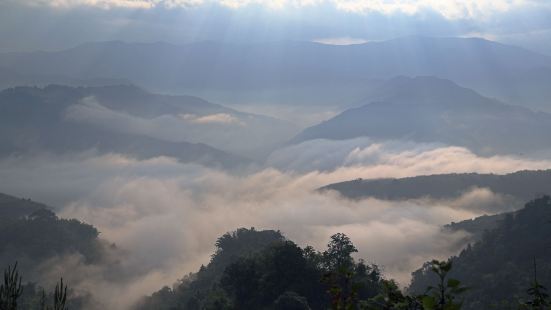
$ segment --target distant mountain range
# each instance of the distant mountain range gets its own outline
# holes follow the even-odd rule
[[[307,140],[318,139],[344,140],[360,137],[368,137],[381,140],[405,140],[426,143],[441,143],[449,145],[462,146],[482,155],[531,153],[547,150],[551,144],[551,114],[544,113],[502,103],[494,99],[484,97],[469,89],[461,87],[450,81],[432,77],[419,77],[415,78],[399,77],[388,81],[363,100],[364,104],[359,107],[349,109],[334,117],[317,125],[305,129],[290,142],[299,143]]]
[[[395,179],[360,179],[327,185],[320,190],[335,190],[344,197],[352,199],[360,199],[370,197],[387,200],[401,200],[425,198],[440,199],[454,199],[474,188],[486,188],[497,194],[507,195],[515,198],[523,203],[536,197],[547,194],[551,194],[551,170],[540,170],[536,171],[521,171],[504,175],[471,173],[459,174],[448,174],[421,176]]]
[[[551,111],[548,100],[551,90],[548,86],[551,79],[551,57],[546,56],[520,48],[476,38],[436,38],[411,36],[387,41],[344,46],[336,46],[307,42],[294,42],[290,41],[250,44],[203,42],[181,45],[162,43],[126,43],[117,41],[84,44],[71,49],[53,52],[0,53],[0,73],[5,70],[7,76],[0,80],[4,87],[25,84],[57,82],[61,79],[79,82],[89,85],[90,81],[115,80],[128,80],[150,89],[177,92],[188,92],[224,91],[230,96],[245,90],[257,90],[261,96],[263,90],[286,89],[304,90],[301,94],[309,98],[308,102],[322,101],[336,92],[343,92],[339,96],[350,99],[365,92],[376,79],[386,79],[401,75],[411,76],[428,75],[449,79],[487,95],[532,108]]]
[[[100,153],[119,153],[142,159],[160,156],[168,156],[176,158],[182,162],[192,162],[214,167],[233,168],[251,163],[248,159],[215,148],[202,143],[192,143],[182,140],[177,136],[189,134],[188,132],[173,132],[174,137],[163,137],[163,125],[169,123],[201,123],[202,118],[207,123],[212,117],[216,123],[219,116],[239,119],[239,117],[252,118],[256,116],[245,114],[207,102],[195,97],[154,95],[132,86],[86,87],[49,86],[44,88],[22,87],[8,89],[0,92],[0,156],[7,156],[13,154],[25,154],[44,151],[62,154],[94,150]],[[198,124],[205,130],[208,124]],[[170,132],[175,126],[168,128]],[[217,131],[224,132],[219,127]]]

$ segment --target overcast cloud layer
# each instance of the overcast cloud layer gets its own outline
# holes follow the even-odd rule
[[[209,40],[240,42],[284,40],[301,40],[340,44],[365,42],[371,40],[383,40],[408,35],[447,36],[479,36],[504,42],[522,45],[551,55],[551,11],[550,1],[526,0],[470,0],[466,1],[420,0],[387,0],[279,0],[275,1],[245,0],[33,0],[5,0],[0,3],[0,39],[3,43],[0,51],[6,51],[67,48],[89,41],[119,40],[144,42],[159,41],[182,43]]]
[[[449,19],[489,17],[497,13],[529,7],[542,7],[549,6],[545,1],[531,0],[466,0],[460,1],[446,0],[316,0],[194,0],[22,0],[29,5],[43,5],[60,8],[80,6],[89,6],[107,9],[115,8],[150,9],[161,7],[170,9],[179,8],[187,8],[208,5],[217,5],[237,9],[253,6],[263,6],[274,10],[295,9],[328,5],[343,11],[361,14],[376,12],[384,14],[404,13],[409,14],[415,14],[428,10],[433,11]]]

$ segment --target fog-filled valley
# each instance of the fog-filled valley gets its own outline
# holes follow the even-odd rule
[[[419,1],[315,1],[311,2],[267,1],[11,1],[0,5],[0,107],[0,266],[6,275],[0,285],[0,310],[31,309],[136,309],[424,309],[551,309],[547,288],[551,288],[551,49],[539,40],[551,29],[551,7],[536,1],[468,3]],[[38,36],[52,36],[48,45]],[[375,36],[370,27],[381,30]]]

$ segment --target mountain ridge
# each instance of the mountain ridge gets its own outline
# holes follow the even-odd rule
[[[120,41],[87,43],[59,51],[12,53],[0,54],[0,67],[6,67],[20,74],[58,75],[82,79],[99,78],[124,79],[153,90],[169,90],[181,93],[199,89],[235,91],[270,89],[277,86],[298,88],[316,85],[318,91],[324,92],[328,85],[336,88],[371,79],[387,79],[399,75],[415,76],[422,75],[433,75],[449,79],[490,96],[511,100],[517,97],[529,107],[548,108],[545,99],[549,93],[545,85],[523,85],[524,80],[536,76],[551,80],[551,73],[544,70],[532,72],[536,68],[551,68],[551,57],[518,47],[477,38],[402,37],[397,39],[346,46],[339,46],[300,41],[284,41],[244,44],[216,42],[201,42],[178,45],[164,42],[144,43],[129,43]],[[362,86],[356,86],[350,90],[359,95],[362,91]],[[522,80],[515,78],[519,73],[526,77]]]
[[[344,140],[359,137],[368,137],[376,139],[406,140],[423,143],[437,143],[465,147],[474,152],[482,155],[511,154],[523,150],[527,152],[544,151],[551,141],[545,133],[551,131],[551,114],[532,111],[526,108],[506,104],[478,94],[472,90],[460,86],[452,82],[434,77],[419,77],[411,78],[401,77],[387,82],[376,90],[373,100],[366,96],[367,102],[360,106],[348,109],[334,117],[319,124],[307,128],[290,140],[291,145],[314,139]],[[442,92],[438,85],[444,85],[446,91]]]
[[[370,179],[359,179],[331,184],[320,188],[321,191],[333,190],[339,192],[344,198],[359,199],[370,197],[388,200],[396,200],[417,199],[429,197],[435,199],[454,199],[473,188],[486,188],[497,194],[509,195],[515,197],[524,202],[545,194],[551,194],[551,169],[549,170],[524,170],[502,175],[496,174],[459,173],[427,175],[402,178]]]

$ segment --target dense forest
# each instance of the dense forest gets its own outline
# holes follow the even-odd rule
[[[17,309],[53,309],[57,310],[66,309],[59,306],[62,300],[64,305],[73,309],[80,309],[90,298],[89,294],[73,294],[72,290],[63,289],[64,298],[60,295],[64,284],[59,282],[55,292],[45,293],[44,288],[33,281],[43,272],[44,264],[50,260],[65,255],[78,254],[86,264],[98,263],[102,260],[108,248],[115,245],[109,245],[99,238],[99,231],[93,226],[74,219],[61,219],[46,205],[26,199],[18,198],[0,193],[0,262],[6,269],[4,282],[0,288],[0,309],[14,309],[14,295],[20,295],[17,299]],[[24,277],[20,276],[19,269]]]
[[[424,198],[443,199],[453,199],[474,188],[486,188],[494,193],[505,195],[516,198],[521,204],[542,194],[549,193],[551,189],[551,170],[540,170],[530,171],[526,170],[502,175],[494,174],[460,173],[433,175],[383,179],[359,179],[327,185],[320,190],[335,190],[344,197],[352,199],[360,199],[368,197],[387,200],[400,200]]]
[[[404,295],[396,282],[385,278],[379,267],[361,260],[356,261],[352,256],[357,250],[347,236],[342,234],[333,235],[325,251],[319,252],[310,247],[301,248],[277,231],[257,231],[253,229],[241,229],[218,238],[216,249],[208,266],[202,266],[198,272],[185,277],[172,288],[166,287],[143,300],[136,309],[381,309],[549,309],[550,303],[544,288],[551,286],[551,267],[548,263],[551,256],[551,198],[546,196],[527,203],[523,210],[494,217],[484,217],[480,220],[465,222],[466,226],[476,226],[475,232],[487,226],[479,242],[470,245],[457,256],[445,261],[426,262],[422,268],[414,272],[412,282],[407,291],[409,295]]]
[[[21,199],[4,194],[0,194],[0,241],[0,262],[4,266],[13,263],[13,259],[17,258],[21,269],[32,270],[46,260],[55,256],[78,253],[88,262],[94,262],[101,259],[106,245],[99,238],[99,231],[93,226],[74,219],[60,219],[48,206],[25,199]]]
[[[532,286],[537,275],[538,283],[547,287],[551,286],[551,219],[551,200],[547,195],[526,204],[525,208],[514,213],[507,214],[494,230],[488,230],[482,237],[481,241],[467,247],[456,257],[451,258],[454,267],[450,275],[471,288],[464,295],[464,309],[518,309],[518,300],[526,299],[526,288]],[[413,293],[421,293],[436,280],[430,271],[431,265],[427,264],[413,273],[413,279],[409,290]]]

